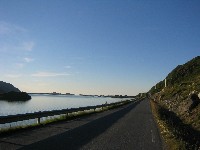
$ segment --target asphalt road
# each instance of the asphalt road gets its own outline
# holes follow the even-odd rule
[[[155,125],[148,100],[145,100],[131,104],[124,108],[92,121],[80,126],[73,129],[51,137],[45,139],[26,146],[19,149],[24,150],[32,150],[30,149],[39,150],[71,150],[75,149],[92,150],[114,150],[118,149],[123,150],[158,150],[162,149],[162,144],[156,125]]]

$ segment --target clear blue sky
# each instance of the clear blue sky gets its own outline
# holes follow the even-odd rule
[[[168,73],[178,65],[186,62],[196,56],[200,53],[200,0],[168,0],[164,1],[160,0],[57,0],[0,0],[0,80],[11,83],[23,91],[30,92],[51,92],[55,91],[64,93],[69,92],[79,94],[120,94],[135,95],[139,93],[148,91],[153,85],[166,77]]]

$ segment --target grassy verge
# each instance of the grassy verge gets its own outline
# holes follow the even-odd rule
[[[176,114],[160,106],[159,105],[159,104],[153,101],[151,101],[151,105],[152,111],[159,128],[161,135],[165,142],[166,148],[168,150],[180,150],[178,149],[184,150],[193,149],[191,150],[196,150],[200,149],[200,135],[199,131],[195,130],[188,125],[184,124],[179,117],[176,116]]]
[[[41,123],[39,124],[35,123],[35,124],[20,126],[3,129],[0,129],[0,136],[2,136],[14,133],[19,131],[33,129],[38,127],[42,127],[48,124],[51,124],[63,121],[68,121],[72,120],[86,116],[88,116],[92,114],[99,113],[109,110],[117,108],[130,103],[133,101],[131,100],[125,100],[127,101],[122,101],[122,102],[118,104],[114,104],[110,106],[104,107],[94,110],[83,111],[75,112],[67,114],[60,115],[57,117],[53,117],[49,119],[44,120],[46,121],[41,121]]]

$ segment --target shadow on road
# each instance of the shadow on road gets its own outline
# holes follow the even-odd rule
[[[127,107],[123,109],[111,114],[93,121],[88,123],[84,125],[74,129],[58,135],[51,137],[46,139],[21,148],[21,150],[28,150],[33,149],[42,150],[46,149],[51,150],[60,149],[58,150],[75,149],[79,149],[84,145],[91,141],[91,140],[105,131],[116,122],[131,110],[137,105],[141,102],[139,100],[138,102],[131,104]]]

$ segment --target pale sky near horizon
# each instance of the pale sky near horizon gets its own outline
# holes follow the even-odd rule
[[[165,1],[155,0],[75,0],[11,0],[0,0],[0,80],[11,83],[22,91],[31,92],[55,92],[82,94],[112,94],[135,95],[141,92],[146,92],[155,84],[166,77],[168,73],[178,65],[185,63],[189,60],[199,55],[200,51],[200,0],[167,0]]]

